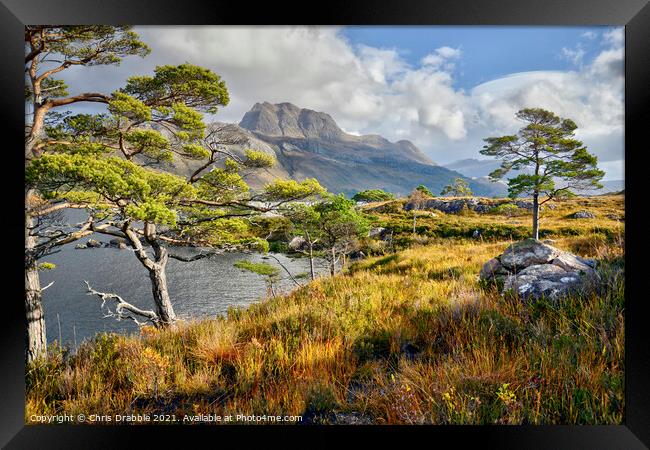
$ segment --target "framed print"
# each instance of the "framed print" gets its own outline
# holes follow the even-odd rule
[[[7,164],[5,285],[12,288],[5,302],[2,444],[8,448],[118,446],[129,433],[164,439],[204,432],[207,438],[296,435],[307,442],[317,436],[441,437],[500,448],[646,448],[650,443],[647,382],[649,373],[643,275],[645,136],[648,108],[650,6],[641,0],[584,2],[359,2],[323,5],[317,12],[289,4],[260,6],[191,2],[59,2],[3,0],[3,98]]]

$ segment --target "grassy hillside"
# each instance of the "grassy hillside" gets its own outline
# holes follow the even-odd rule
[[[457,238],[471,238],[477,230],[483,241],[520,240],[529,237],[532,229],[532,216],[530,211],[522,208],[508,208],[509,199],[481,199],[493,204],[493,210],[488,213],[478,213],[468,210],[462,211],[458,214],[447,214],[437,211],[416,211],[416,235],[413,235],[413,213],[402,210],[405,199],[363,205],[364,210],[374,219],[376,225],[393,230],[396,248],[406,248],[415,243],[420,244],[440,242],[440,239]],[[553,209],[544,207],[540,214],[540,239],[549,238],[558,238],[593,234],[600,235],[600,239],[612,239],[624,232],[624,195],[609,195],[594,197],[579,197],[552,204]],[[572,214],[578,211],[589,211],[596,216],[592,219],[572,219]]]
[[[601,286],[555,304],[544,301],[526,305],[516,299],[502,299],[493,288],[479,286],[477,273],[484,262],[506,249],[508,238],[470,239],[461,232],[445,237],[439,232],[443,224],[451,229],[468,230],[491,226],[528,226],[528,217],[516,218],[494,215],[427,216],[417,219],[422,233],[406,242],[413,219],[404,212],[375,212],[376,220],[398,226],[403,220],[406,228],[398,233],[411,248],[394,253],[366,259],[351,264],[344,274],[318,280],[288,295],[229,312],[227,317],[181,324],[174,330],[143,329],[140,336],[99,335],[73,355],[54,351],[50,359],[28,368],[26,418],[33,414],[125,413],[301,415],[305,423],[448,424],[609,424],[622,422],[624,410],[624,298],[623,225],[605,214],[622,214],[622,196],[593,199],[574,199],[546,215],[542,225],[556,240],[556,246],[600,261]],[[597,219],[567,221],[561,218],[579,208],[596,211]]]

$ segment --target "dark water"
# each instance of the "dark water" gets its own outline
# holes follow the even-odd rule
[[[132,304],[147,310],[154,309],[148,273],[129,249],[103,248],[75,249],[73,243],[62,248],[61,252],[49,256],[41,260],[56,264],[56,269],[41,272],[41,283],[43,287],[54,280],[53,285],[44,291],[43,297],[48,342],[59,341],[72,348],[101,331],[128,333],[138,331],[138,326],[129,320],[118,321],[114,318],[105,318],[100,306],[102,301],[96,296],[87,295],[85,280],[97,291],[116,293]],[[288,292],[296,286],[285,271],[272,259],[257,253],[226,253],[186,263],[171,258],[167,265],[168,286],[176,314],[181,318],[209,317],[224,314],[229,307],[244,307],[267,297],[268,291],[265,277],[234,267],[234,263],[242,259],[257,262],[263,261],[280,268],[280,279],[276,286],[283,292]],[[291,258],[281,254],[274,254],[294,276],[310,271],[308,258]],[[324,260],[316,260],[316,271],[321,274],[328,271]],[[110,240],[110,236],[94,235],[93,239],[106,242]],[[175,253],[197,251],[196,249],[175,249]],[[309,279],[303,278],[299,282],[304,283]]]

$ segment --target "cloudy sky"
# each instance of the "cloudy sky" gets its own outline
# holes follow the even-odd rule
[[[607,173],[605,180],[623,179],[624,81],[624,29],[608,27],[291,27],[174,27],[149,26],[134,28],[153,51],[147,58],[129,57],[118,67],[97,67],[66,71],[71,93],[94,90],[111,91],[120,87],[130,75],[151,73],[156,65],[190,63],[207,67],[224,77],[232,100],[213,119],[236,123],[255,102],[290,102],[299,106],[329,113],[345,131],[356,134],[380,134],[391,140],[410,139],[440,165],[464,158],[484,158],[478,153],[485,137],[513,133],[522,125],[514,120],[514,113],[524,107],[544,107],[578,123],[578,136],[599,159],[599,165]]]

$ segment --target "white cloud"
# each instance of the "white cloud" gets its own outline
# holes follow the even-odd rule
[[[593,40],[597,37],[597,33],[593,31],[589,31],[585,32],[580,36],[586,39]]]
[[[607,47],[591,61],[585,62],[582,47],[561,50],[566,56],[576,62],[576,70],[563,72],[538,71],[515,74],[485,83],[467,92],[454,86],[454,65],[462,56],[462,49],[446,46],[437,48],[414,65],[409,64],[398,49],[353,45],[345,39],[339,27],[246,27],[240,26],[146,27],[136,29],[152,48],[152,54],[145,59],[127,58],[120,67],[72,69],[65,74],[70,84],[84,90],[111,91],[123,85],[127,76],[151,72],[156,65],[188,62],[210,68],[223,77],[231,95],[231,103],[217,114],[216,120],[237,122],[255,102],[291,102],[299,106],[327,112],[345,129],[364,134],[380,134],[391,140],[410,139],[440,164],[467,157],[477,157],[483,137],[512,132],[519,124],[514,121],[514,113],[523,107],[543,107],[575,120],[579,125],[580,136],[605,162],[620,159],[622,152],[623,108],[623,29],[613,29],[602,34]]]
[[[623,26],[618,28],[612,28],[603,33],[603,42],[612,47],[619,48],[623,47],[624,43],[624,30]]]
[[[420,61],[423,66],[429,66],[438,68],[442,68],[446,71],[451,71],[454,67],[452,60],[460,58],[461,54],[461,50],[452,48],[447,46],[439,47],[432,53],[425,55]]]
[[[560,56],[565,59],[577,66],[581,65],[586,52],[579,44],[575,49],[571,49],[563,47],[561,51]]]
[[[622,165],[624,142],[623,136],[624,126],[624,74],[622,40],[618,40],[619,31],[615,30],[605,33],[609,48],[604,49],[589,63],[574,71],[540,71],[515,74],[477,86],[471,92],[473,103],[477,106],[479,115],[479,127],[496,134],[516,131],[521,125],[514,119],[514,112],[525,107],[540,107],[552,110],[562,117],[572,118],[579,127],[576,134],[599,159],[599,166],[607,171],[607,179],[623,179]]]

